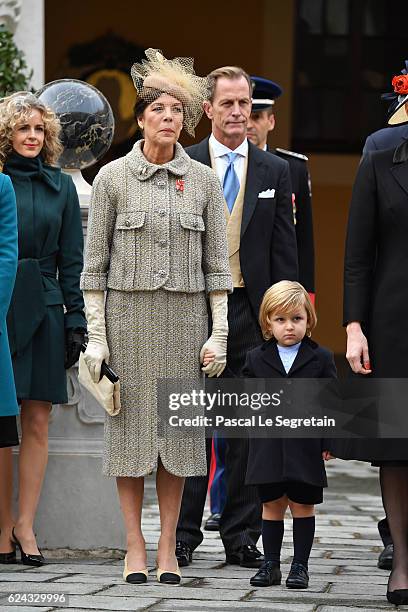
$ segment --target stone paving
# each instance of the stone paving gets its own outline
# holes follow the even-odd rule
[[[283,585],[266,588],[252,588],[248,581],[254,570],[226,565],[222,546],[217,534],[205,532],[205,540],[195,554],[193,565],[183,569],[183,580],[181,586],[171,587],[158,584],[155,580],[154,568],[155,546],[158,536],[158,510],[153,481],[148,479],[146,489],[146,505],[143,518],[144,530],[148,548],[150,573],[148,583],[140,586],[127,585],[121,578],[123,553],[115,551],[89,553],[86,558],[75,556],[75,551],[44,551],[50,563],[39,569],[25,567],[21,565],[0,565],[0,611],[5,612],[33,612],[106,610],[119,611],[125,610],[159,612],[218,610],[224,612],[273,610],[277,612],[338,612],[391,610],[395,608],[386,602],[385,595],[388,573],[375,567],[381,545],[375,524],[383,515],[376,470],[364,463],[336,461],[328,465],[329,487],[325,495],[325,502],[319,509],[315,544],[309,568],[311,577],[309,590],[303,591],[290,591],[283,584],[291,562],[291,519],[287,519],[282,560]],[[7,602],[9,593],[34,594],[52,594],[68,600],[33,606],[28,600],[12,605]]]

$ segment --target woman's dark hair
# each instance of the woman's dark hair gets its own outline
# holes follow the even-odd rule
[[[151,88],[146,88],[146,90],[142,91],[142,95],[138,97],[134,106],[133,111],[134,116],[135,120],[142,116],[145,109],[153,102],[163,94],[163,92],[159,90]]]

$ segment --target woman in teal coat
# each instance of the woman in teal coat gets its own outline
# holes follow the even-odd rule
[[[54,166],[62,150],[59,138],[60,125],[54,113],[32,94],[21,92],[4,99],[0,104],[0,160],[3,164],[3,172],[11,177],[16,195],[17,208],[19,257],[16,281],[7,318],[8,332],[18,401],[21,405],[21,435],[19,466],[19,503],[17,519],[13,520],[11,508],[11,461],[8,475],[0,484],[0,529],[0,553],[11,552],[16,545],[20,548],[22,563],[39,567],[44,560],[37,546],[33,528],[33,523],[48,459],[48,420],[52,404],[62,404],[67,402],[65,369],[73,365],[78,358],[86,327],[79,281],[82,265],[83,238],[78,198],[72,179]]]
[[[17,266],[17,228],[16,205],[14,191],[9,177],[0,173],[0,448],[18,445],[18,440],[16,424],[16,417],[18,410],[6,325],[6,316],[9,306],[14,284]],[[0,470],[0,481],[2,475]]]

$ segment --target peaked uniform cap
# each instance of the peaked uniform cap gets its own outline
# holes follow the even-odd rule
[[[252,76],[250,77],[254,87],[252,97],[252,112],[257,112],[272,107],[275,101],[275,99],[282,95],[283,91],[282,87],[275,82],[262,77]]]

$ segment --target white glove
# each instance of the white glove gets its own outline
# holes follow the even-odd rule
[[[95,383],[99,383],[101,366],[103,360],[108,361],[109,357],[109,350],[106,338],[105,313],[105,301],[104,292],[99,290],[88,290],[83,292],[86,311],[86,316],[88,324],[88,335],[89,339],[87,348],[84,354],[84,359],[92,379]]]
[[[210,337],[203,346],[200,352],[200,361],[202,364],[205,351],[208,350],[215,353],[215,359],[202,369],[209,377],[220,376],[224,370],[226,365],[227,342],[228,332],[228,300],[226,291],[218,291],[214,292],[210,292],[209,297],[213,323],[212,328],[212,333]]]

